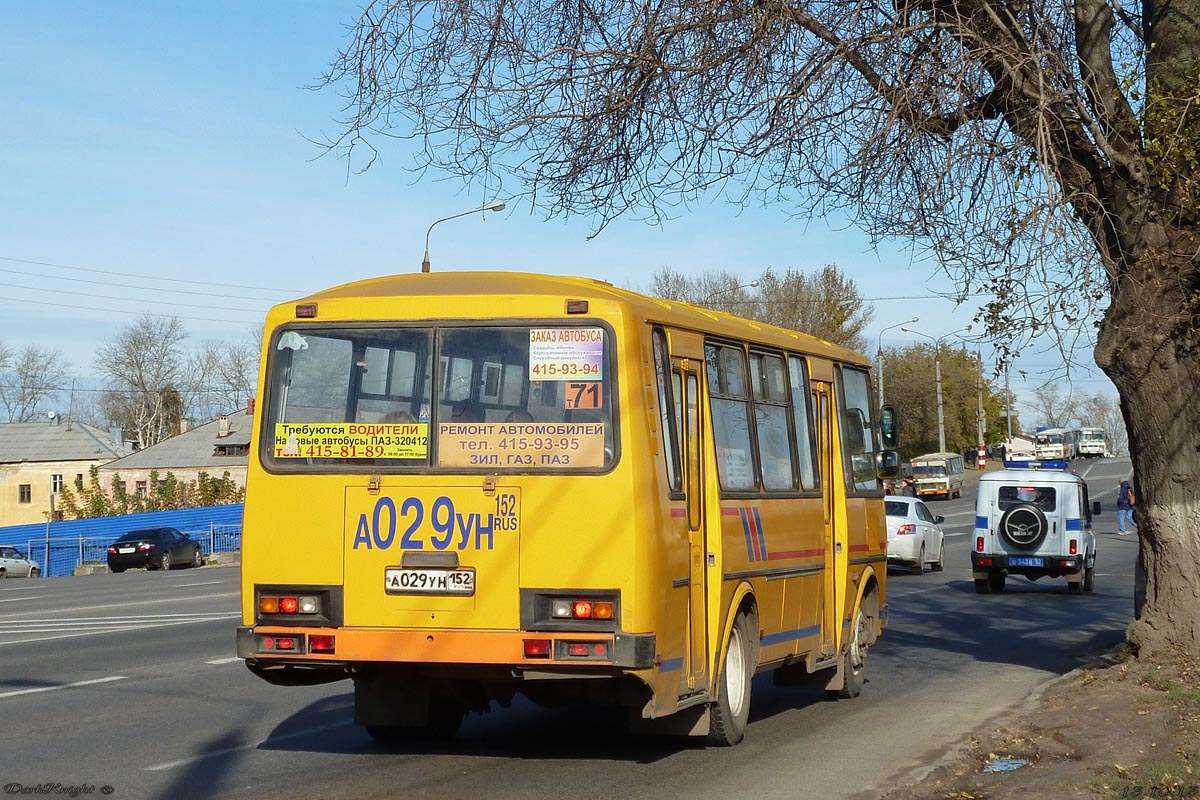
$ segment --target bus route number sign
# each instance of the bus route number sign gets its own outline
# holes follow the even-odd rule
[[[390,567],[385,569],[385,591],[389,594],[402,594],[472,596],[475,591],[475,567],[453,568],[414,568]]]

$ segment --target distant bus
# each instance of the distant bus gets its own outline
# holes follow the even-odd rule
[[[1079,431],[1075,429],[1059,428],[1051,428],[1040,431],[1035,434],[1035,440],[1036,458],[1040,460],[1073,460],[1078,455],[1077,446],[1077,436]]]
[[[754,673],[771,670],[781,685],[814,682],[833,697],[855,697],[863,687],[867,650],[881,633],[886,617],[887,532],[881,479],[896,476],[898,462],[887,428],[881,432],[866,357],[810,336],[682,303],[647,297],[595,280],[498,272],[403,275],[360,281],[275,307],[268,315],[251,449],[242,556],[242,617],[237,650],[254,674],[278,686],[353,680],[354,718],[374,738],[454,734],[466,713],[509,704],[517,693],[546,706],[585,699],[619,706],[635,731],[680,732],[728,746],[744,737]]]
[[[1102,457],[1108,452],[1105,437],[1105,432],[1103,428],[1093,427],[1087,427],[1079,429],[1078,454],[1087,458]]]
[[[912,469],[915,489],[918,497],[933,496],[940,496],[946,499],[960,496],[965,483],[964,460],[961,454],[953,453],[932,453],[912,458]]]

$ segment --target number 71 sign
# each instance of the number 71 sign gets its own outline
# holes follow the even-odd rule
[[[564,397],[564,408],[568,410],[599,409],[603,407],[602,386],[601,382],[567,382]]]

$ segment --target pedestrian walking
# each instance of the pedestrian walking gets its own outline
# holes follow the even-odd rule
[[[904,481],[901,493],[903,496],[912,497],[917,497],[916,493],[914,481],[913,477],[907,477]]]
[[[1117,498],[1118,520],[1118,535],[1124,535],[1128,533],[1127,526],[1137,527],[1132,518],[1132,513],[1135,503],[1135,495],[1128,480],[1122,480],[1119,485]]]

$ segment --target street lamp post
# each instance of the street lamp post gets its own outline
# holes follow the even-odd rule
[[[422,273],[430,273],[429,244],[430,234],[434,226],[442,222],[479,212],[484,212],[489,211],[498,212],[504,210],[505,206],[505,202],[501,200],[494,200],[479,208],[452,215],[436,220],[429,226],[425,239],[425,250],[421,268]]]
[[[935,337],[901,326],[902,331],[924,337],[935,343],[935,374],[937,413],[939,441],[939,452],[946,452],[942,380],[940,364],[940,351],[943,340],[966,328],[961,328],[939,337]]]
[[[889,330],[920,321],[919,317],[915,316],[909,320],[886,327],[880,331],[877,343],[877,373],[878,395],[878,404],[881,409],[884,403],[883,370],[882,335]]]

